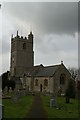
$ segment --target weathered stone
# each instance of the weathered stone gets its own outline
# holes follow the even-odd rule
[[[56,96],[59,92],[60,95],[65,93],[65,91],[67,87],[68,82],[71,76],[69,72],[65,66],[64,65],[62,60],[61,63],[61,64],[50,66],[45,66],[45,67],[41,64],[37,66],[34,66],[34,59],[33,42],[33,35],[31,31],[29,35],[28,34],[28,39],[26,38],[20,37],[17,31],[17,36],[11,39],[11,64],[10,68],[11,76],[19,76],[22,83],[23,88],[27,89],[28,92],[31,91],[43,92],[48,95],[52,93],[53,94]],[[17,87],[19,87],[20,87],[18,82],[16,89],[17,88],[17,89],[21,89]],[[61,91],[60,89],[61,87]]]

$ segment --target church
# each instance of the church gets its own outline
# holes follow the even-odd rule
[[[58,93],[61,89],[61,93],[64,94],[68,84],[68,82],[71,76],[69,72],[63,63],[63,61],[62,60],[60,64],[49,66],[43,66],[42,64],[35,66],[34,65],[34,59],[33,42],[33,35],[31,31],[28,36],[29,37],[24,37],[19,35],[17,30],[17,34],[14,38],[12,34],[11,41],[11,55],[10,72],[10,76],[15,78],[15,81],[19,80],[19,79],[16,78],[20,78],[20,81],[16,86],[17,86],[17,89],[20,89],[21,86],[20,85],[22,84],[22,87],[29,90],[30,91],[37,91],[44,92],[52,94],[58,94]]]

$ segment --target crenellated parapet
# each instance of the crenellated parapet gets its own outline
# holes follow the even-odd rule
[[[27,40],[27,42],[33,42],[33,35],[31,31],[27,38],[26,36],[24,37],[25,36],[21,36],[18,34],[18,30],[17,33],[16,37],[15,35],[14,37],[12,33],[11,39],[12,41],[17,40],[24,40],[22,41]]]

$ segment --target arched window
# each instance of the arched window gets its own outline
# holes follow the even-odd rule
[[[60,79],[60,84],[63,85],[65,84],[65,74],[61,74]]]
[[[26,49],[26,43],[23,43],[23,49]]]
[[[44,86],[48,86],[48,80],[46,78],[44,81]]]
[[[38,86],[38,79],[36,79],[35,82],[35,86]]]

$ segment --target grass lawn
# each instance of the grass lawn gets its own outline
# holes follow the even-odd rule
[[[70,104],[66,104],[65,101],[65,97],[58,97],[56,98],[57,108],[52,107],[51,109],[50,106],[50,97],[48,96],[41,95],[41,97],[43,101],[44,107],[48,114],[48,117],[51,118],[78,118],[79,114],[78,113],[78,100],[74,99],[71,99],[71,103]],[[59,107],[61,107],[61,109],[56,109]]]
[[[16,103],[14,103],[12,99],[3,99],[2,102],[4,106],[4,118],[26,118],[28,112],[32,103],[33,97],[32,95],[26,95],[28,96],[24,96],[18,99],[20,100]],[[12,96],[12,95],[11,94],[11,96]]]

